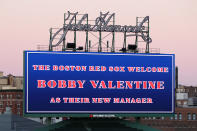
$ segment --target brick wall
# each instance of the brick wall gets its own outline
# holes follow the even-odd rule
[[[6,107],[10,107],[12,111],[13,114],[17,114],[22,116],[23,114],[23,91],[21,90],[0,90],[0,113],[4,113],[6,108]]]

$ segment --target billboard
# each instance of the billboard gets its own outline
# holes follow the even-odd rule
[[[24,51],[24,74],[25,78],[24,89],[24,114],[82,114],[99,113],[111,114],[150,113],[167,113],[169,114],[174,112],[175,65],[175,56],[172,54],[144,54],[122,53],[107,53],[85,52],[60,52],[38,51]]]

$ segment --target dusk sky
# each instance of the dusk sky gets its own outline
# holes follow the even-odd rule
[[[88,13],[90,18],[94,19],[99,15],[100,11],[105,12],[116,13],[116,24],[123,25],[135,25],[137,16],[150,16],[150,35],[153,41],[150,45],[150,48],[159,48],[161,53],[166,53],[175,54],[175,62],[179,69],[179,84],[190,85],[197,86],[197,39],[197,0],[96,0],[55,0],[0,0],[0,46],[1,44],[0,53],[0,71],[3,71],[5,75],[11,74],[19,76],[23,76],[23,50],[36,50],[38,45],[49,45],[49,28],[54,27],[62,27],[64,13],[68,11],[82,13]],[[115,45],[118,45],[117,40]]]

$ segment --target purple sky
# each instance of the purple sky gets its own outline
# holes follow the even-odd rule
[[[49,0],[0,0],[0,46],[1,44],[0,53],[0,71],[4,71],[4,74],[22,75],[23,71],[23,50],[35,50],[38,44],[44,45],[48,45],[49,37],[49,27],[61,27],[63,23],[63,14],[69,10],[69,11],[73,12],[88,13],[90,18],[94,19],[98,16],[100,11],[107,12],[116,13],[116,24],[125,25],[135,25],[136,16],[150,16],[150,34],[153,41],[150,46],[150,48],[160,48],[160,53],[174,53],[176,56],[176,64],[179,68],[179,82],[180,84],[197,86],[197,69],[196,71],[197,63],[197,44],[196,40],[197,36],[197,0],[165,0],[161,1],[155,0],[100,0],[97,1],[93,0],[69,0],[57,0],[59,1]]]

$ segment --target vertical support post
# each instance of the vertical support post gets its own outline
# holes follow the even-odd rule
[[[86,41],[85,48],[85,52],[88,52],[88,13],[87,15],[87,24],[86,37]]]
[[[176,65],[175,70],[175,102],[176,100],[177,96],[176,98],[177,93],[176,92],[178,88],[178,67]],[[177,101],[175,104],[176,108],[177,106]]]
[[[89,40],[89,50],[88,50],[90,53],[91,45],[91,40]]]
[[[101,36],[102,38],[101,34],[101,30],[102,24],[103,23],[100,23],[99,34],[99,39],[98,52],[102,52],[102,45],[101,44],[102,40]],[[100,14],[100,17],[102,17],[102,14]],[[101,20],[99,21],[101,22]]]
[[[65,51],[66,49],[65,42],[65,38],[64,36],[63,41],[62,51]],[[64,21],[63,28],[63,32],[65,32],[65,28],[64,28],[66,23],[65,22],[65,16],[66,14],[64,12]]]
[[[51,117],[46,117],[46,124],[48,125],[52,124],[52,120]]]
[[[101,44],[102,40],[101,36],[102,38],[101,33],[101,28],[100,26],[99,35],[99,41],[98,52],[102,52],[102,45]]]
[[[74,42],[76,45],[76,28],[74,31]],[[76,26],[76,14],[75,16],[75,28]],[[75,45],[74,51],[76,51],[76,47]]]
[[[107,53],[108,51],[109,45],[109,41],[107,41]]]
[[[124,51],[122,52],[126,52],[126,30],[125,28],[124,34],[124,38],[123,49]]]
[[[176,65],[175,70],[176,68],[175,74],[175,78],[176,84],[175,88],[177,89],[178,87],[178,67]]]
[[[135,36],[136,34],[135,44],[137,48],[136,47],[135,54],[137,52],[138,48],[138,33],[136,31]],[[136,17],[136,27],[138,27],[138,17]]]
[[[115,52],[115,31],[113,29],[112,36],[112,45],[111,52]],[[113,26],[115,26],[115,15],[114,13],[113,20]]]
[[[66,49],[65,43],[65,39],[64,37],[63,42],[62,51],[65,51]]]
[[[146,49],[146,53],[150,53],[149,48],[149,16],[148,19],[148,25],[147,36],[147,40]]]
[[[52,46],[52,29],[51,27],[49,31],[50,33],[49,46],[49,51],[53,51]]]

